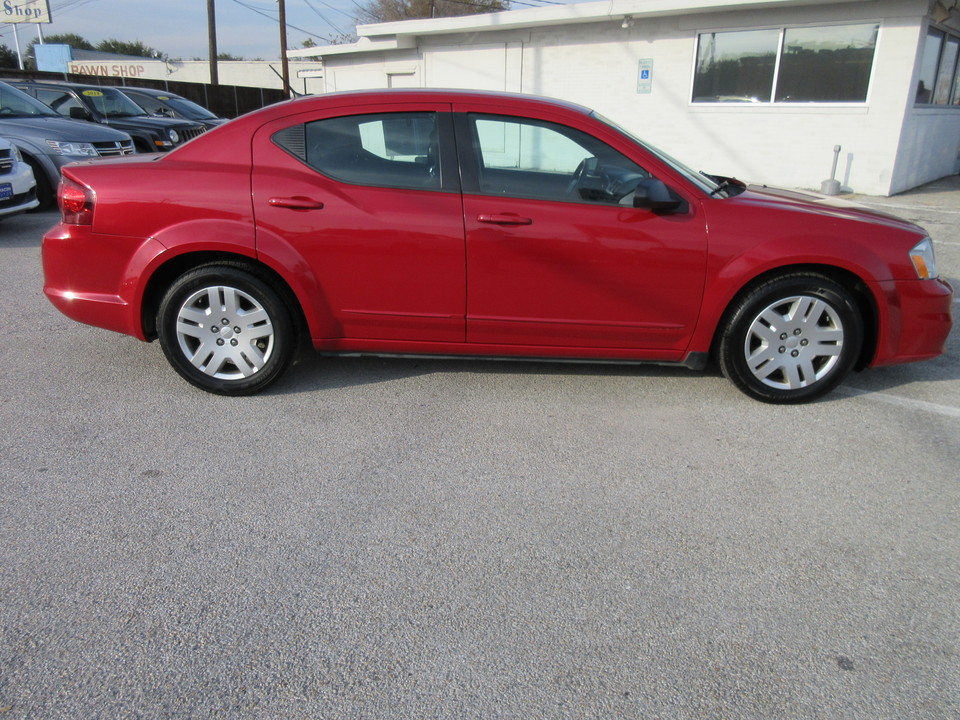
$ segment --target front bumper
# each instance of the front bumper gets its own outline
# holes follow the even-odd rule
[[[928,280],[897,280],[881,282],[880,286],[886,302],[882,305],[877,350],[869,366],[879,366],[923,360],[941,355],[952,326],[952,306],[954,294],[952,286],[943,279]]]

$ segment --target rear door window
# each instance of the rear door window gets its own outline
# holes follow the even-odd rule
[[[438,118],[435,112],[403,112],[335,117],[307,123],[304,127],[302,158],[309,166],[330,177],[347,183],[370,186],[436,190],[441,190],[441,162],[438,138]],[[287,133],[273,139],[285,147]]]

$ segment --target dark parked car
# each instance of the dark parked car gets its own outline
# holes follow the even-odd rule
[[[829,392],[854,368],[920,360],[940,355],[951,326],[952,287],[938,278],[932,239],[916,225],[836,200],[697,174],[584,107],[529,96],[421,90],[330,94],[281,103],[231,121],[154,162],[138,157],[65,167],[61,193],[62,221],[43,238],[45,292],[58,309],[75,319],[149,340],[157,337],[171,365],[189,382],[215,393],[240,394],[261,390],[282,375],[303,335],[321,352],[671,363],[702,369],[711,357],[746,394],[770,402],[802,402]]]
[[[77,120],[85,120],[110,126],[128,133],[133,139],[138,152],[163,152],[168,151],[203,133],[208,128],[200,123],[152,116],[114,87],[57,82],[21,81],[11,81],[12,85],[37,98],[62,116]]]
[[[60,169],[64,164],[81,159],[127,155],[134,152],[133,141],[127,133],[92,123],[65,119],[41,102],[9,85],[0,82],[0,134],[13,142],[22,155],[23,159],[32,169],[36,180],[37,210],[45,210],[52,206],[60,177]]]
[[[206,108],[184,97],[169,92],[153,89],[125,86],[117,88],[150,114],[156,116],[183,119],[201,123],[208,128],[216,127],[228,121],[219,117]]]

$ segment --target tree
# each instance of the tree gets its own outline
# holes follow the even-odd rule
[[[96,49],[93,44],[81,36],[71,33],[59,34],[49,35],[44,38],[44,43],[49,44],[58,44],[69,45],[75,49],[94,50]],[[31,47],[38,42],[33,40]]]
[[[497,12],[509,9],[509,0],[369,0],[365,5],[361,5],[358,21],[371,23],[390,22],[410,19],[461,16]]]
[[[107,39],[98,43],[95,48],[90,48],[101,52],[143,57],[159,57],[164,54],[151,47],[144,45],[141,41],[137,40],[133,42],[122,41],[115,39]]]
[[[0,45],[0,68],[19,69],[19,64],[16,52],[5,45]]]

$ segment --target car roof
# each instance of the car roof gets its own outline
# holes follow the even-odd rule
[[[540,113],[585,116],[591,113],[590,109],[570,102],[533,95],[476,90],[404,88],[392,89],[345,91],[304,96],[273,104],[245,114],[203,135],[168,154],[170,161],[204,159],[210,161],[230,162],[237,159],[237,148],[249,145],[249,137],[259,127],[270,122],[316,111],[345,109],[349,112],[354,108],[363,113],[365,107],[398,105],[397,110],[402,111],[404,105],[427,104],[469,104],[493,114],[504,114],[529,112],[536,116]]]
[[[376,89],[341,91],[316,95],[304,95],[289,102],[300,103],[312,100],[316,101],[338,103],[342,101],[354,101],[361,105],[365,100],[391,102],[474,102],[488,100],[494,102],[501,102],[549,106],[587,113],[591,112],[590,108],[568,101],[529,94],[482,90],[431,88],[399,88],[395,89]]]
[[[101,85],[54,80],[26,80],[14,79],[7,81],[11,84],[16,85],[44,85],[77,89],[92,89],[101,90],[107,88],[111,88],[122,89],[118,87],[107,85]]]
[[[134,92],[157,97],[184,97],[177,93],[152,88],[148,88],[133,86],[117,86],[117,88],[123,92]]]

